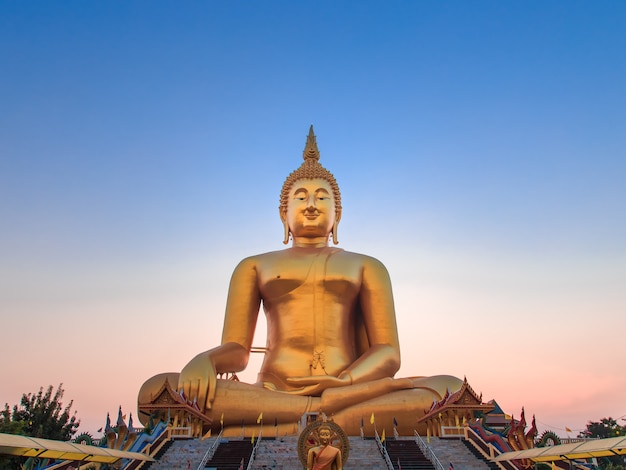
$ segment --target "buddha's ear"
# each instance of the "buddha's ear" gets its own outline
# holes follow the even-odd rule
[[[289,244],[290,232],[287,220],[286,210],[279,208],[279,215],[283,224],[284,230],[284,236],[283,243],[285,244]]]
[[[338,229],[338,225],[340,221],[341,217],[341,209],[339,209],[338,211],[337,209],[335,216],[335,220],[332,229],[332,236],[333,244],[336,245],[339,243],[338,240],[338,233],[337,235]]]

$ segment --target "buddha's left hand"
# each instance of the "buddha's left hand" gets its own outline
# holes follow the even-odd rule
[[[325,390],[331,388],[336,388],[351,385],[351,381],[350,376],[347,375],[342,378],[326,375],[321,375],[317,376],[295,377],[285,379],[288,384],[297,387],[299,386],[303,388],[289,392],[293,394],[311,396],[319,396]]]

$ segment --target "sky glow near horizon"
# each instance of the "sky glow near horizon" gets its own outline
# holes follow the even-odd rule
[[[536,415],[541,430],[583,429],[586,421],[626,415],[624,360],[626,320],[626,7],[622,2],[396,2],[255,2],[0,2],[0,221],[0,312],[2,320],[0,403],[17,404],[22,394],[62,383],[82,422],[80,430],[94,433],[119,407],[135,416],[136,393],[144,380],[158,372],[179,371],[195,354],[219,344],[229,277],[237,263],[248,255],[284,248],[277,208],[280,188],[287,174],[300,165],[309,124],[314,124],[322,162],[336,177],[342,190],[343,216],[339,229],[340,247],[378,257],[388,268],[393,283],[402,352],[400,376],[448,374],[464,377],[485,400],[495,399],[507,413]],[[261,358],[255,356],[241,378],[254,382]],[[263,315],[254,345],[263,345]]]

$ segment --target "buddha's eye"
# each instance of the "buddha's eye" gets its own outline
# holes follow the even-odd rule
[[[299,189],[294,194],[293,199],[298,201],[302,201],[306,200],[307,196],[307,192],[305,190]]]

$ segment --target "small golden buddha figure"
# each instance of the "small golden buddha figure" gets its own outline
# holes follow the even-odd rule
[[[332,432],[330,426],[323,425],[319,427],[318,433],[320,444],[309,449],[307,459],[307,470],[342,470],[343,467],[341,450],[331,445],[330,440]]]
[[[321,411],[328,415],[350,435],[358,435],[363,417],[375,412],[380,423],[398,418],[398,432],[412,434],[418,418],[448,391],[455,392],[463,382],[452,376],[393,378],[400,365],[400,352],[391,284],[387,270],[382,263],[371,257],[329,246],[329,238],[337,245],[337,230],[341,217],[341,196],[335,177],[319,163],[319,150],[311,127],[303,155],[304,163],[287,177],[281,192],[279,212],[284,228],[284,244],[291,242],[291,247],[246,258],[236,267],[231,279],[225,315],[221,345],[199,354],[178,373],[159,374],[143,384],[138,399],[140,404],[149,401],[166,379],[211,418],[217,431],[222,421],[226,435],[238,435],[244,422],[247,429],[253,429],[260,411],[269,420],[274,420],[284,433],[289,433],[304,413]],[[255,328],[261,305],[267,321],[267,339],[264,359],[256,385],[217,378],[222,374],[239,372],[246,367],[251,351]]]

